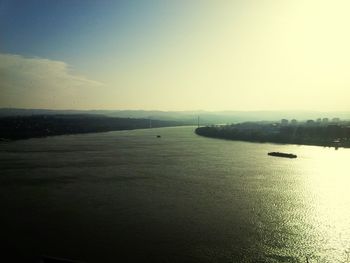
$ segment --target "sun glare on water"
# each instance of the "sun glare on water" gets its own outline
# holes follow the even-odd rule
[[[312,147],[302,147],[305,148],[302,159],[303,164],[304,196],[308,212],[305,216],[311,227],[312,231],[316,233],[319,244],[322,248],[318,251],[323,251],[325,257],[328,258],[332,257],[337,262],[349,262],[350,258],[350,185],[350,175],[347,168],[350,155],[349,149],[340,149],[337,151],[331,148],[324,148],[318,147],[317,151]]]

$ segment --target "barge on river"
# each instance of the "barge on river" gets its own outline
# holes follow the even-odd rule
[[[289,153],[275,152],[269,152],[268,155],[277,157],[292,158],[297,158],[297,155]]]

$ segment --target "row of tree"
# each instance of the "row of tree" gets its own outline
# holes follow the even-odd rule
[[[118,130],[122,130],[139,129],[153,127],[177,126],[183,124],[175,121],[165,121],[144,119],[124,118],[116,118],[99,115],[36,115],[34,116],[16,116],[0,118],[0,139],[24,139],[34,137],[41,137],[55,135],[100,132],[104,132]]]
[[[196,129],[196,133],[199,135],[216,138],[257,142],[272,142],[279,143],[302,144],[313,145],[350,147],[350,126],[344,123],[340,125],[316,126],[299,125],[297,126],[275,126],[271,124],[250,123],[244,124],[241,124],[221,126],[201,127]]]

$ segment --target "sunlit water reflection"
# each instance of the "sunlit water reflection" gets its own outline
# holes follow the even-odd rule
[[[144,262],[346,262],[350,245],[350,183],[348,170],[350,157],[350,150],[305,146],[247,143],[197,137],[193,132],[194,127],[178,127],[44,138],[0,144],[0,204],[2,208],[1,230],[8,249],[18,256],[29,257],[42,254],[78,259],[90,262],[114,262],[118,260]],[[281,151],[298,154],[298,159],[289,159],[267,156],[268,151]]]

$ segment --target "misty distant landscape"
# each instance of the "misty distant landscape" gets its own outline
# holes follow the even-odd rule
[[[160,120],[173,121],[178,121],[187,124],[197,125],[199,116],[201,125],[214,124],[229,124],[248,121],[278,121],[282,119],[296,119],[300,121],[306,121],[310,119],[316,120],[319,118],[329,118],[327,119],[339,118],[343,120],[350,120],[350,111],[334,111],[330,112],[314,111],[230,111],[206,111],[202,110],[194,111],[169,111],[127,110],[60,110],[38,109],[5,108],[4,108],[0,108],[0,117],[19,116],[48,115],[80,114],[87,115],[99,115],[111,117],[128,118],[139,118]]]
[[[195,132],[200,135],[217,138],[258,142],[268,142],[324,146],[341,147],[350,147],[350,121],[338,118],[321,118],[298,121],[294,118],[290,120],[286,119],[278,120],[272,119],[282,116],[289,116],[294,112],[207,112],[203,111],[191,112],[134,111],[85,111],[63,110],[0,109],[0,139],[22,139],[58,135],[113,131],[189,125],[198,126]],[[322,116],[321,112],[300,112],[295,114],[301,119],[312,116]],[[336,112],[337,116],[347,117],[349,113]],[[259,117],[263,119],[255,121]]]

